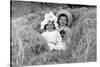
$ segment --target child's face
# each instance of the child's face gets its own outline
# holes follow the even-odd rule
[[[46,27],[47,30],[54,30],[54,26],[52,22],[50,21],[49,21]]]
[[[61,26],[65,26],[67,22],[67,20],[65,16],[61,16],[59,22]]]

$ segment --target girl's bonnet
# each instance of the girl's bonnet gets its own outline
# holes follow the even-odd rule
[[[61,14],[63,14],[67,16],[68,20],[68,26],[70,27],[72,23],[73,18],[71,13],[67,10],[61,9],[63,10],[59,10],[56,15],[58,19],[56,20],[58,20]]]
[[[44,17],[44,19],[41,23],[41,29],[44,29],[44,26],[50,21],[54,21],[55,28],[56,27],[59,25],[55,22],[57,22],[57,17],[52,13],[54,12],[49,12],[51,13],[46,13]]]

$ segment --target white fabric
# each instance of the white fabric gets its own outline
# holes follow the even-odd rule
[[[50,32],[48,31],[44,32],[41,34],[46,40],[51,51],[52,50],[54,49],[59,50],[65,50],[66,48],[65,43],[62,42],[62,39],[59,33],[60,32],[53,30],[55,31]]]
[[[44,19],[41,23],[41,29],[44,29],[44,26],[48,23],[49,19],[50,21],[54,21],[55,28],[56,27],[59,25],[55,22],[57,22],[57,17],[51,12],[47,14],[45,14]]]

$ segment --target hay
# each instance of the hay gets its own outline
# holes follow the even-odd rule
[[[69,49],[65,51],[49,51],[48,48],[47,44],[43,38],[40,34],[41,32],[40,27],[40,23],[43,19],[44,14],[47,12],[51,11],[50,9],[44,10],[39,8],[34,14],[30,14],[20,17],[16,19],[12,19],[11,24],[11,46],[10,44],[12,52],[11,53],[12,62],[11,64],[15,66],[25,66],[32,65],[49,64],[67,63],[81,62],[85,62],[96,61],[96,28],[97,21],[96,20],[96,11],[92,10],[86,9],[86,11],[82,12],[81,8],[76,10],[77,11],[72,10],[71,12],[74,16],[74,18],[75,18],[71,28],[72,30],[71,43]],[[57,10],[55,8],[54,11],[56,12],[58,11],[58,7]],[[53,11],[53,9],[51,10]]]

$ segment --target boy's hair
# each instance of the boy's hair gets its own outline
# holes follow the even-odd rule
[[[55,21],[52,21],[54,28],[55,30],[56,28],[54,22]],[[48,24],[47,23],[44,27],[44,30],[46,30],[46,28]]]
[[[66,17],[67,22],[66,20],[66,26],[68,26],[68,17],[64,14],[60,14],[62,15],[59,15],[57,22],[59,26],[60,24],[60,22],[59,21],[62,16]]]

